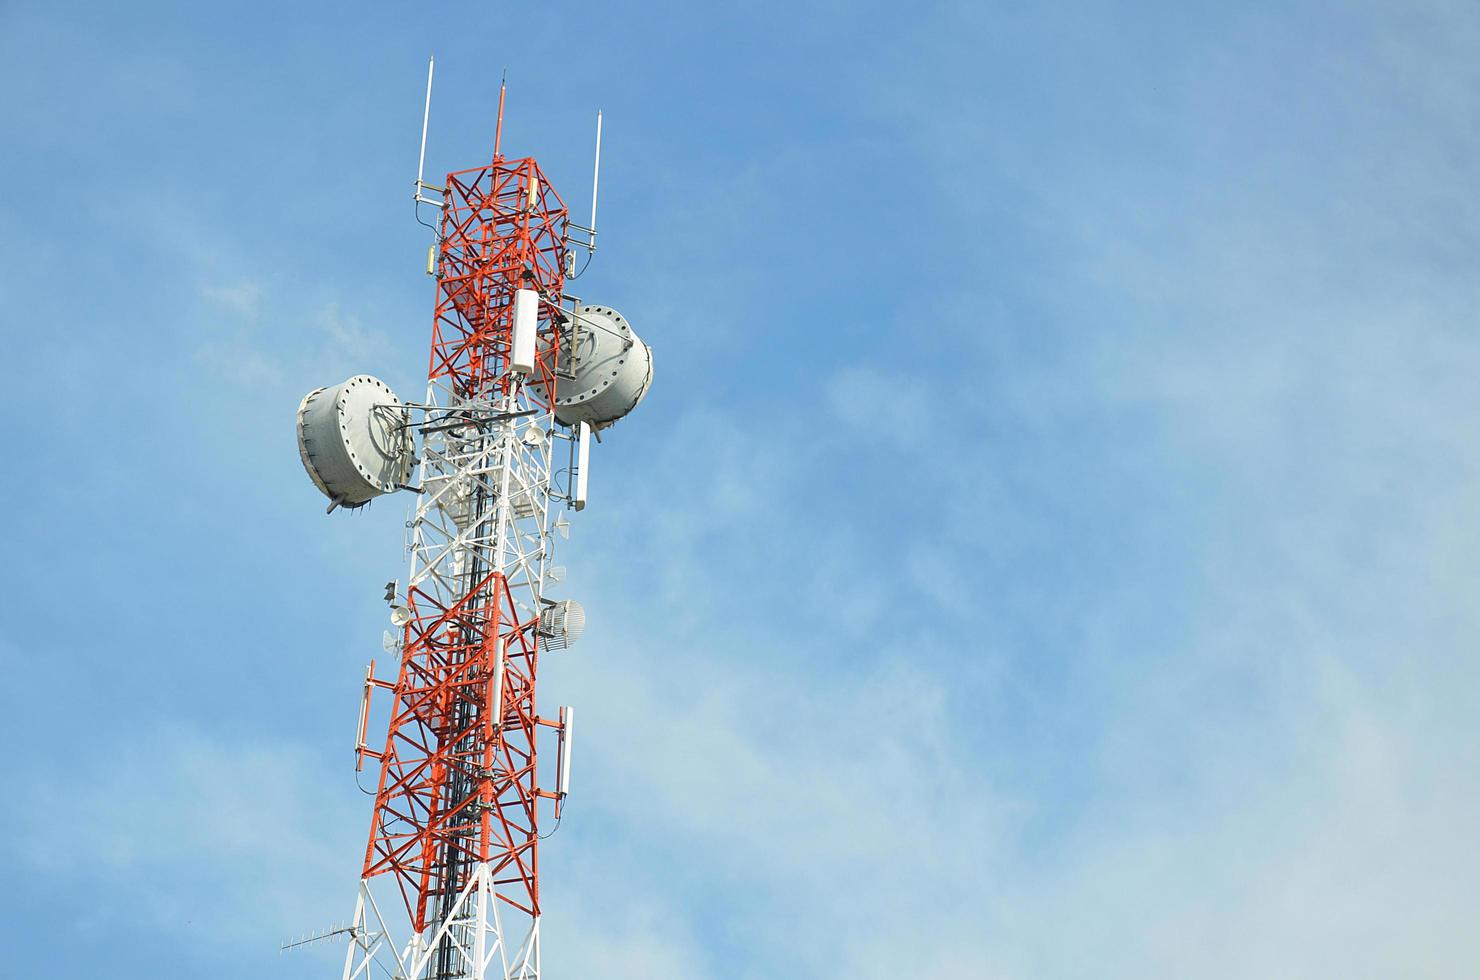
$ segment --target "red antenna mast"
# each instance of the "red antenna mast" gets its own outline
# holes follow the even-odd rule
[[[501,149],[501,139],[506,93],[506,69],[501,79],[498,110],[495,133],[494,162],[502,160]]]

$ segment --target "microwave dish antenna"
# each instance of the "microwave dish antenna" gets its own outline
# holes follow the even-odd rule
[[[377,496],[390,493],[404,486],[409,478],[413,457],[409,410],[385,383],[369,375],[357,375],[333,387],[314,389],[301,400],[297,414],[297,437],[301,463],[316,486],[331,502],[329,508],[359,509]]]
[[[585,630],[586,618],[583,606],[575,600],[566,599],[552,602],[540,616],[538,631],[545,649],[552,650],[567,649],[579,639]]]
[[[586,304],[573,311],[574,326],[568,349],[563,350],[556,396],[556,416],[565,426],[587,421],[596,430],[607,427],[629,414],[644,398],[652,382],[653,366],[651,349],[636,335],[628,321],[612,307]]]

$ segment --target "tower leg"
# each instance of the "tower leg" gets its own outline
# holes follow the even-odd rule
[[[367,947],[364,941],[365,917],[364,884],[362,883],[356,902],[350,935],[350,942],[346,952],[344,968],[342,976],[343,980],[351,980],[357,971],[355,969],[357,961],[364,961]]]

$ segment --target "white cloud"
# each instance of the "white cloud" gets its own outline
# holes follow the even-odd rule
[[[385,331],[366,327],[357,314],[345,311],[339,302],[331,302],[320,309],[313,318],[313,323],[322,333],[318,355],[323,361],[368,364],[393,362],[396,353]]]
[[[887,373],[867,365],[839,367],[825,382],[828,409],[837,419],[871,440],[882,440],[892,448],[911,454],[927,452],[936,446],[938,419],[953,416],[953,399],[940,392],[932,392],[920,376],[897,372]]]
[[[1202,174],[1202,188],[1107,169],[1120,196],[1084,193],[1075,167],[1045,174],[1030,201],[1064,223],[1050,334],[1031,345],[978,339],[954,370],[987,382],[957,401],[992,429],[912,462],[910,481],[986,488],[945,530],[909,523],[920,544],[900,553],[883,528],[900,514],[813,507],[814,458],[777,451],[793,434],[784,419],[751,417],[717,447],[752,462],[767,518],[717,532],[700,506],[665,511],[676,532],[639,549],[638,561],[665,565],[675,585],[654,605],[592,622],[604,652],[564,679],[588,714],[577,807],[666,871],[641,883],[690,932],[711,929],[742,950],[741,976],[791,967],[808,976],[1471,976],[1480,957],[1466,935],[1467,885],[1480,871],[1469,828],[1480,809],[1480,741],[1474,732],[1480,508],[1471,281],[1425,252],[1409,204],[1468,214],[1473,194],[1441,159],[1439,134],[1414,134],[1431,164],[1344,185],[1378,192],[1363,209],[1327,198],[1302,211],[1280,183],[1238,183],[1236,171]],[[860,472],[872,473],[942,411],[924,380],[863,362],[835,374],[823,397],[836,420],[879,438],[873,452],[851,445]],[[782,554],[787,534],[817,546],[816,606],[756,586],[732,600],[702,587],[706,555]],[[1061,645],[1043,652],[997,638],[982,613],[1016,590],[1051,612]],[[950,188],[982,159],[969,126],[941,137],[935,172]],[[993,306],[974,283],[939,301],[948,327],[977,338],[995,328],[967,314]],[[1121,535],[1125,561],[1092,558],[1095,542],[1048,534],[1056,506],[1071,506],[1069,531]],[[1120,486],[1048,486],[1067,453],[1080,453]],[[942,589],[927,642],[910,619],[936,570],[961,587]],[[991,725],[1017,698],[1034,707],[1019,732]],[[1167,549],[1154,551],[1162,504],[1180,505]],[[673,603],[704,612],[673,626],[654,611]],[[950,41],[920,63],[960,69]],[[942,642],[962,653],[960,676],[933,656]],[[963,667],[977,656],[995,662],[987,683]],[[1022,565],[1004,567],[988,552],[1000,542]],[[863,636],[839,613],[862,606]],[[1321,134],[1286,134],[1292,152]],[[738,557],[736,578],[764,565]]]
[[[207,300],[244,319],[251,320],[257,318],[264,289],[260,283],[249,280],[242,280],[233,283],[201,286],[201,293]]]
[[[341,773],[331,781],[313,767],[308,756],[290,743],[250,737],[227,738],[184,726],[162,724],[148,731],[131,731],[97,739],[109,750],[67,768],[22,771],[6,816],[9,860],[30,874],[77,883],[76,887],[129,898],[96,905],[89,912],[114,928],[138,929],[209,948],[217,955],[261,956],[294,935],[328,924],[329,913],[346,918],[353,905],[355,838],[365,815],[345,808]]]

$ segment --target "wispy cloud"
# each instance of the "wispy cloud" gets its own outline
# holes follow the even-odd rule
[[[170,935],[179,942],[260,955],[290,936],[323,924],[326,909],[343,906],[346,917],[353,894],[354,834],[358,816],[332,788],[343,780],[326,781],[293,744],[246,735],[230,738],[178,725],[162,724],[148,731],[131,731],[110,740],[114,748],[65,771],[30,769],[19,772],[17,790],[4,807],[9,860],[25,877],[43,875],[82,890],[127,891],[130,902],[102,904],[91,911],[111,928],[141,929]]]
[[[259,283],[248,279],[232,283],[201,286],[201,292],[204,298],[243,319],[252,320],[257,317],[264,287]]]
[[[1138,178],[1139,153],[1125,148],[1095,175],[1066,159],[1037,174],[1030,201],[1055,228],[1054,296],[1032,279],[1003,285],[993,249],[956,255],[980,276],[939,301],[940,325],[962,339],[950,364],[902,368],[881,356],[837,372],[815,405],[843,426],[821,437],[777,413],[707,421],[704,463],[736,454],[754,470],[733,480],[766,505],[765,540],[705,494],[724,467],[696,466],[677,449],[658,484],[689,480],[652,549],[684,587],[666,595],[706,627],[657,627],[634,611],[601,628],[644,639],[582,668],[578,702],[605,705],[584,731],[600,739],[581,790],[633,847],[667,855],[681,839],[696,867],[649,885],[678,910],[722,881],[725,893],[687,921],[719,930],[751,964],[802,964],[810,976],[1147,976],[1467,975],[1478,961],[1464,934],[1463,886],[1480,868],[1465,828],[1480,805],[1479,744],[1467,719],[1478,671],[1464,654],[1476,641],[1474,542],[1480,522],[1472,376],[1480,351],[1463,328],[1474,290],[1432,259],[1409,205],[1448,199],[1464,214],[1469,187],[1443,164],[1367,180],[1358,167],[1339,179],[1374,196],[1359,210],[1316,186],[1313,209],[1291,200],[1303,184],[1241,179],[1233,162],[1186,184]],[[928,162],[956,190],[1006,136],[951,127],[950,112],[920,118],[947,126]],[[957,77],[970,31],[937,23],[922,74]],[[708,554],[739,556],[735,574],[768,577],[733,600],[703,587]],[[848,508],[811,507],[818,481],[836,493],[839,473],[850,477]],[[1336,137],[1288,130],[1275,156]],[[790,563],[798,555],[830,574],[813,579]],[[945,86],[946,98],[981,102],[983,93]],[[1028,305],[1040,319],[1031,327],[1006,321]],[[863,596],[862,639],[845,621]],[[1268,25],[1250,29],[1245,45],[1266,44]],[[1169,123],[1193,133],[1203,122],[1179,114]]]

